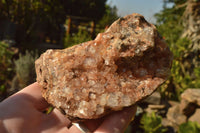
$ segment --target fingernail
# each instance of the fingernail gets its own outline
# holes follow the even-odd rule
[[[78,128],[82,133],[93,133],[82,123],[71,123]]]

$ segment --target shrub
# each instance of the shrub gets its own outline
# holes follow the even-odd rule
[[[179,126],[178,133],[200,133],[200,126],[197,122],[193,122],[189,121],[185,123],[184,123]]]
[[[162,117],[158,115],[154,114],[156,113],[154,112],[150,113],[146,113],[142,116],[141,121],[140,121],[142,125],[141,126],[142,129],[144,129],[144,132],[147,133],[163,133],[167,131],[167,129],[163,127],[161,123],[162,123]]]
[[[75,33],[70,36],[71,35],[67,35],[65,38],[65,47],[69,47],[74,45],[77,44],[82,43],[87,41],[92,40],[91,36],[87,31],[79,30],[78,33]]]
[[[9,49],[9,45],[6,43],[2,41],[0,41],[0,70],[1,68],[0,73],[0,95],[2,95],[2,93],[6,91],[6,89],[9,85],[9,81],[12,77],[13,73],[12,62],[12,57],[14,53]]]
[[[35,61],[38,57],[38,54],[33,52],[26,51],[25,54],[25,55],[20,54],[18,59],[14,61],[16,73],[16,76],[13,81],[13,86],[11,87],[18,89],[20,89],[15,86],[16,85],[18,84],[15,82],[19,82],[19,87],[22,88],[34,82],[36,77],[35,70]]]
[[[162,96],[169,99],[174,100],[180,100],[180,94],[185,90],[188,88],[199,88],[200,82],[200,70],[199,51],[199,47],[196,45],[195,49],[192,45],[198,40],[198,36],[200,35],[195,32],[197,31],[190,31],[188,28],[189,22],[186,16],[184,15],[189,14],[191,15],[187,15],[195,20],[189,20],[191,21],[196,21],[194,15],[193,11],[197,11],[196,10],[198,6],[194,6],[194,10],[191,10],[191,12],[187,12],[189,8],[185,6],[189,4],[191,2],[184,0],[175,0],[177,1],[166,0],[164,3],[163,10],[155,15],[157,21],[156,25],[159,31],[165,39],[171,50],[174,56],[174,60],[173,60],[170,79],[161,88]],[[173,4],[173,6],[168,7],[167,4]],[[189,25],[191,30],[193,25]],[[184,36],[188,34],[191,34],[191,36]],[[183,4],[183,3],[187,3],[188,4]],[[180,5],[184,5],[184,6],[180,6]]]

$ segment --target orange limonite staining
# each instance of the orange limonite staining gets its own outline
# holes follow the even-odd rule
[[[62,111],[72,120],[94,119],[102,116],[110,112],[115,111],[134,104],[154,92],[156,88],[164,82],[170,74],[170,70],[172,59],[172,54],[164,41],[157,31],[154,25],[147,22],[144,17],[138,14],[132,14],[119,19],[110,26],[105,32],[98,35],[95,40],[87,42],[62,50],[48,50],[35,62],[37,77],[37,82],[42,86],[43,96],[49,103]]]

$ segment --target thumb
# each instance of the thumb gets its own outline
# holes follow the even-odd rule
[[[122,110],[109,115],[103,122],[96,131],[95,133],[101,132],[102,133],[102,132],[107,133],[119,133],[124,132],[124,131],[133,118],[134,116],[135,118],[136,109],[137,109],[136,105],[132,105],[134,106],[128,107]]]

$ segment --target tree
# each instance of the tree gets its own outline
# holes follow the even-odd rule
[[[115,6],[112,7],[108,5],[106,5],[105,15],[104,13],[104,15],[98,23],[101,28],[106,28],[106,27],[111,25],[114,21],[118,19],[119,17],[117,13],[117,7]]]
[[[62,4],[64,7],[65,11],[67,15],[77,16],[86,17],[91,19],[98,20],[103,16],[105,12],[105,8],[106,2],[108,0],[83,0],[85,1],[81,0],[60,0]]]
[[[162,88],[164,88],[163,92],[167,92],[169,97],[177,99],[182,91],[188,88],[193,87],[200,87],[200,70],[199,58],[199,48],[198,50],[199,45],[200,41],[194,41],[199,38],[200,32],[199,33],[200,27],[197,27],[195,22],[200,22],[199,12],[200,14],[199,1],[197,0],[165,0],[164,3],[163,10],[155,15],[157,19],[157,26],[159,31],[164,37],[174,55],[174,59],[171,71],[171,76],[169,80]],[[173,7],[168,7],[169,2],[173,4]],[[195,43],[198,47],[194,48]],[[191,30],[189,29],[197,29],[195,30]]]
[[[105,6],[106,0],[86,0],[82,1],[78,0],[36,0],[32,1],[28,0],[0,0],[0,11],[1,9],[0,17],[0,21],[7,19],[17,25],[15,38],[16,44],[21,46],[23,44],[27,45],[27,43],[36,43],[41,40],[46,38],[46,36],[50,38],[51,42],[54,40],[59,41],[61,31],[63,30],[61,26],[65,23],[66,16],[68,15],[79,16],[83,16],[91,19],[98,20],[102,17],[105,12]]]
[[[200,57],[199,59],[200,51],[200,1],[198,0],[189,0],[184,3],[185,7],[186,6],[183,16],[183,23],[184,29],[182,35],[182,37],[185,37],[192,41],[189,43],[189,52],[186,56],[184,62],[185,68],[186,66],[186,71],[193,79],[197,78],[197,72],[192,69],[200,69]]]
[[[14,39],[15,39],[17,45],[20,44],[20,45],[23,43],[38,42],[39,36],[38,38],[38,34],[43,33],[45,36],[45,34],[59,32],[60,28],[59,25],[64,23],[65,21],[65,15],[63,7],[62,7],[60,2],[56,0],[50,0],[52,1],[47,0],[43,2],[40,0],[36,0],[32,1],[28,0],[1,0],[0,2],[0,6],[1,12],[0,16],[1,22],[3,19],[7,19],[15,24],[16,24],[16,35]]]

